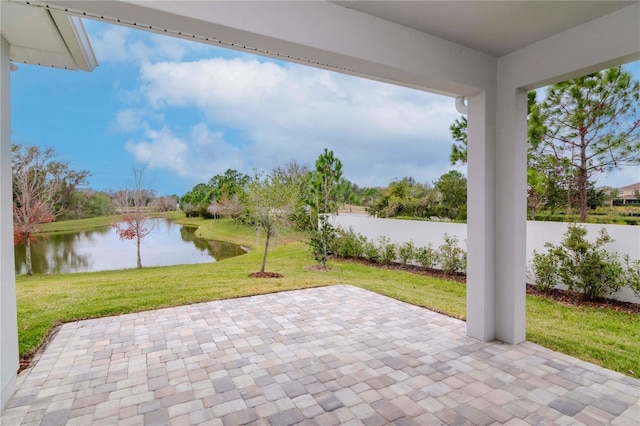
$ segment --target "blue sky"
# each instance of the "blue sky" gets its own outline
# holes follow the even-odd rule
[[[97,190],[118,189],[132,182],[132,166],[144,166],[146,178],[160,194],[183,194],[197,183],[206,181],[230,168],[249,174],[255,169],[267,171],[292,160],[311,166],[326,146],[342,160],[344,176],[360,186],[385,186],[394,179],[410,176],[421,182],[431,182],[453,167],[448,163],[451,141],[448,127],[459,114],[455,111],[453,99],[418,91],[273,60],[85,19],[85,26],[100,65],[91,73],[59,70],[22,64],[12,75],[12,134],[14,143],[54,147],[60,159],[70,161],[75,169],[90,170],[89,186]],[[637,167],[601,177],[599,183],[618,187],[637,182],[640,178]],[[640,62],[629,67],[636,76],[640,76]]]

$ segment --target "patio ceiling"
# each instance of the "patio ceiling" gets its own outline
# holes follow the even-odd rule
[[[24,63],[64,69],[91,71],[98,65],[80,18],[59,11],[32,7],[19,3],[2,1],[0,5],[0,28],[2,35],[10,45],[10,59],[15,63]]]
[[[46,2],[28,2],[33,7],[50,11],[52,15],[69,13],[178,37],[239,50],[451,96],[472,95],[492,82],[498,59],[528,50],[537,44],[555,45],[561,50],[566,33],[626,9],[626,15],[640,15],[637,1],[360,1],[263,1],[259,2],[229,1],[202,2],[189,0],[177,2],[155,1],[118,1],[53,0]],[[549,58],[534,54],[532,70],[538,62],[555,62],[557,54]],[[527,90],[554,82],[544,78],[534,83],[527,82]],[[596,44],[617,39],[616,33],[597,40],[584,40]],[[587,72],[614,65],[601,63]],[[577,75],[561,74],[564,79]]]
[[[333,3],[450,41],[495,57],[501,57],[539,41],[638,2],[630,1],[441,1],[331,1]]]

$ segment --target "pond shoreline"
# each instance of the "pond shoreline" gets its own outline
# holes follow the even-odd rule
[[[112,221],[121,218],[116,216],[93,219],[89,221],[74,221],[70,223],[58,223],[54,231],[41,234],[37,243],[32,243],[31,248],[33,273],[46,275],[64,273],[94,272],[135,268],[135,262],[137,257],[135,240],[122,239],[113,228]],[[143,266],[166,266],[214,262],[247,253],[248,247],[217,239],[207,239],[196,235],[199,225],[187,223],[178,223],[173,217],[155,217],[150,219],[146,227],[153,229],[141,242],[141,256]],[[26,259],[23,246],[17,245],[15,253],[15,271],[18,276],[26,273]]]

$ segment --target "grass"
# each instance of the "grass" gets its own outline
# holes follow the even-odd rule
[[[185,304],[335,284],[350,284],[416,305],[423,306],[464,320],[466,305],[465,286],[459,283],[400,271],[381,269],[362,264],[343,261],[329,261],[330,271],[317,271],[306,267],[315,264],[302,235],[293,233],[280,238],[277,247],[271,250],[267,262],[267,270],[281,273],[285,277],[276,279],[251,279],[246,275],[259,269],[262,254],[253,229],[245,227],[236,228],[231,222],[188,218],[179,221],[199,226],[198,234],[206,238],[235,242],[255,249],[245,255],[210,264],[191,265],[47,276],[17,277],[17,295],[20,355],[25,356],[40,345],[48,332],[57,323],[148,310]],[[640,377],[640,315],[627,314],[608,309],[569,307],[541,297],[527,296],[527,340],[634,377]]]
[[[546,347],[640,379],[640,315],[616,311],[608,308],[592,308],[580,306],[566,306],[544,297],[529,295],[527,299],[527,340]]]
[[[120,220],[120,216],[115,215],[113,216],[107,216],[84,219],[55,222],[48,223],[43,225],[43,233],[48,234],[63,233],[84,230],[89,230],[101,228],[108,226]]]
[[[47,223],[43,225],[43,234],[51,234],[73,232],[103,228],[109,226],[121,220],[121,216],[117,215],[113,215],[111,216],[104,216],[91,218]],[[152,215],[155,217],[162,217],[170,219],[179,219],[184,217],[183,213],[176,211],[172,212],[156,213]]]

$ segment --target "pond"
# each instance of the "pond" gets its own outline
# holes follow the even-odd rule
[[[32,244],[32,262],[34,274],[51,274],[123,269],[136,267],[136,240],[120,240],[112,226],[93,230],[52,235]],[[205,240],[195,236],[196,227],[181,225],[165,219],[154,219],[150,222],[155,228],[141,243],[141,257],[143,267],[213,262],[246,253],[241,247],[228,243]],[[16,274],[26,274],[24,245],[15,246],[15,266]]]

